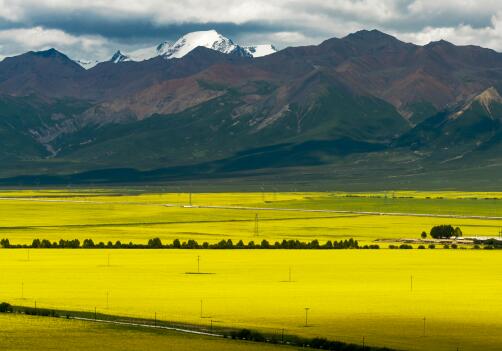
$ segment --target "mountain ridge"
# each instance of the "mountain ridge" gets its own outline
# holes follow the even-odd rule
[[[181,58],[197,47],[202,46],[217,51],[228,54],[246,57],[263,57],[275,53],[277,50],[273,45],[269,44],[242,46],[236,44],[231,40],[214,30],[207,30],[188,33],[179,38],[176,42],[172,43],[165,41],[153,47],[148,47],[135,50],[129,53],[123,53],[118,49],[107,62],[119,63],[123,62],[134,61],[139,62],[152,59],[159,56],[166,59]],[[86,69],[90,69],[100,63],[99,61],[85,60],[74,60]]]
[[[155,48],[174,56],[169,59],[158,56],[142,61],[134,61],[118,50],[114,62],[104,62],[86,70],[62,53],[54,49],[23,54],[0,62],[0,96],[5,102],[0,108],[0,134],[5,140],[0,158],[10,166],[0,176],[67,174],[110,168],[132,168],[143,171],[158,169],[203,169],[196,165],[210,165],[207,172],[274,172],[274,166],[284,171],[304,167],[315,170],[333,165],[349,172],[363,172],[362,164],[370,165],[385,177],[402,176],[414,171],[426,172],[452,167],[462,169],[474,164],[485,167],[499,163],[502,113],[502,54],[489,49],[439,42],[421,46],[403,42],[392,36],[375,30],[357,32],[342,38],[330,38],[319,45],[289,48],[256,59],[233,51],[239,46],[226,40],[214,47],[162,44]],[[215,31],[205,43],[211,45]]]

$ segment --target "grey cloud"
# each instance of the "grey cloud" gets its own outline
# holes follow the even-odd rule
[[[93,0],[77,3],[60,0],[0,0],[0,33],[18,29],[43,28],[54,40],[44,40],[44,45],[57,45],[61,34],[50,30],[59,30],[71,36],[61,46],[71,57],[103,58],[119,48],[126,50],[152,45],[164,40],[174,40],[189,31],[214,29],[240,43],[250,44],[256,41],[263,43],[269,42],[280,47],[292,45],[316,44],[325,39],[336,36],[340,37],[359,29],[377,29],[388,32],[400,38],[417,42],[439,39],[439,35],[456,42],[483,45],[491,45],[500,50],[502,46],[497,40],[502,38],[496,26],[500,21],[494,19],[502,10],[502,2],[494,0],[481,0],[474,2],[470,0],[298,0],[187,0],[174,2],[159,0],[110,0],[106,2]],[[8,55],[42,47],[17,32],[17,36],[0,41],[0,55]]]

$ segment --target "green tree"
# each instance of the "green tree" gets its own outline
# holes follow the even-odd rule
[[[92,239],[84,239],[82,248],[94,248],[95,246],[95,245]]]
[[[0,313],[4,313],[11,312],[12,310],[12,309],[11,305],[5,302],[1,302],[3,303],[0,303]]]
[[[162,244],[161,239],[157,237],[157,238],[150,239],[148,242],[148,247],[153,248],[162,248]]]
[[[43,239],[40,244],[40,247],[43,248],[51,248],[52,246],[51,242],[49,240],[45,239]]]
[[[4,238],[6,239],[1,239],[0,242],[0,246],[3,248],[8,248],[10,247],[10,243],[9,239],[8,239]]]
[[[453,236],[455,236],[455,229],[450,225],[440,225],[432,228],[430,232],[430,236],[435,239],[445,238],[449,238]],[[461,232],[459,228],[460,234]]]

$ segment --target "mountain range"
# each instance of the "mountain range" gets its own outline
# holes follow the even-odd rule
[[[161,43],[156,46],[139,49],[129,53],[123,53],[118,49],[108,62],[118,63],[130,61],[145,61],[157,57],[161,57],[165,59],[181,58],[193,50],[198,47],[205,47],[222,53],[246,57],[262,57],[273,53],[277,51],[275,47],[270,44],[266,44],[251,46],[241,46],[236,44],[230,39],[225,37],[214,30],[208,30],[189,33],[183,36],[172,44],[166,41]],[[90,69],[101,62],[94,60],[75,60],[84,68]]]
[[[362,186],[413,187],[422,184],[428,187],[498,188],[502,182],[502,54],[490,49],[473,46],[456,46],[443,40],[422,46],[404,42],[382,32],[362,30],[342,38],[332,38],[316,46],[292,47],[276,52],[270,47],[245,48],[213,31],[190,33],[176,42],[126,54],[119,52],[110,60],[85,67],[55,49],[9,57],[0,62],[0,160],[4,166],[0,171],[0,184],[154,181],[209,178],[216,179],[252,179],[258,182],[300,181],[306,184],[357,184]]]

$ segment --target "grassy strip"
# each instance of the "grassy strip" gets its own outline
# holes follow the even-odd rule
[[[124,326],[139,327],[145,327],[174,330],[187,333],[201,333],[208,336],[222,337],[237,340],[243,340],[261,343],[281,344],[305,348],[318,349],[337,351],[391,351],[393,349],[353,344],[330,340],[323,338],[306,338],[293,335],[285,334],[283,329],[280,333],[272,334],[246,329],[239,329],[209,325],[205,325],[187,324],[169,321],[163,321],[155,319],[149,319],[117,316],[99,313],[97,312],[73,311],[20,306],[12,306],[5,302],[0,304],[0,313],[13,313],[56,318],[79,319],[84,319],[90,321],[119,323]]]

